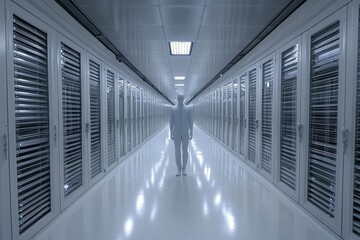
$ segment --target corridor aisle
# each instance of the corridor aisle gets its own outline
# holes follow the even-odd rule
[[[148,240],[176,240],[180,239],[195,240],[225,240],[229,239],[266,240],[274,239],[278,240],[327,240],[338,239],[310,217],[303,213],[301,209],[289,200],[275,187],[243,163],[238,161],[216,141],[197,128],[194,129],[194,138],[190,145],[190,156],[188,170],[188,176],[176,177],[176,172],[173,143],[169,139],[168,127],[142,146],[121,165],[99,182],[34,238],[38,240],[116,240],[125,239]]]

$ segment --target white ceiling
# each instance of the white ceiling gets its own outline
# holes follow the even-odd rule
[[[73,0],[77,5],[132,64],[138,69],[172,101],[176,98],[173,76],[178,75],[186,76],[184,92],[186,98],[190,98],[208,82],[254,39],[257,34],[292,0]],[[190,41],[194,42],[191,56],[171,56],[169,50],[169,41]]]

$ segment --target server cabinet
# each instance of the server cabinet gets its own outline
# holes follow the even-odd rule
[[[261,109],[259,119],[261,119],[261,129],[259,139],[260,150],[258,162],[258,168],[261,173],[271,181],[273,181],[273,157],[273,143],[275,139],[273,132],[274,126],[273,128],[274,123],[273,119],[274,115],[273,98],[275,72],[274,61],[274,54],[272,54],[263,60],[260,66],[261,74],[261,80],[259,85],[261,93]]]
[[[252,166],[255,167],[256,165],[257,135],[258,128],[259,126],[259,122],[257,118],[257,82],[258,77],[257,74],[257,67],[253,67],[255,68],[250,69],[248,73],[248,82],[249,88],[248,86],[249,91],[248,96],[248,117],[249,115],[248,128],[247,158],[247,162]]]
[[[216,107],[215,103],[216,97],[216,92],[213,90],[211,93],[211,133],[214,137],[216,134],[216,110],[215,112]]]
[[[61,148],[60,155],[60,178],[62,187],[61,191],[62,210],[83,193],[87,188],[86,166],[87,162],[87,144],[88,138],[86,126],[88,122],[87,116],[86,96],[85,72],[84,63],[86,62],[85,51],[67,38],[59,36],[60,70],[59,75],[61,79],[59,81],[60,86],[59,103],[61,111],[59,111],[61,121],[60,128],[60,144]]]
[[[221,101],[222,103],[221,120],[221,141],[225,144],[226,144],[227,132],[227,117],[226,113],[227,105],[227,85],[223,85],[222,88],[222,97]]]
[[[216,138],[220,140],[220,136],[221,130],[220,131],[221,125],[221,101],[220,103],[221,96],[221,92],[219,87],[217,90],[216,88]]]
[[[231,146],[233,151],[235,151],[238,155],[239,151],[239,138],[240,138],[239,134],[239,130],[240,112],[238,111],[239,95],[239,79],[237,78],[233,80],[233,102],[232,106],[233,112],[233,128],[232,132],[233,132],[232,146]]]
[[[118,105],[119,111],[119,137],[119,142],[118,140],[119,148],[119,154],[120,158],[124,156],[125,154],[125,107],[125,87],[124,83],[125,83],[124,79],[120,78],[118,80],[118,97],[119,107]]]
[[[125,114],[126,118],[125,119],[126,137],[126,153],[127,153],[131,152],[132,148],[132,135],[131,130],[132,132],[131,117],[131,82],[127,81],[126,84],[126,88],[125,92],[126,96],[125,95],[126,105]]]
[[[232,105],[233,101],[233,85],[232,80],[231,82],[227,84],[227,107],[226,111],[227,119],[227,128],[226,145],[230,148],[232,148],[233,128],[232,126],[233,122],[233,109]]]
[[[106,70],[107,96],[107,105],[106,109],[107,115],[107,143],[106,141],[107,149],[107,153],[106,157],[107,161],[106,168],[108,169],[114,166],[116,162],[115,138],[116,130],[115,99],[115,85],[116,77],[114,71],[108,68]]]
[[[87,65],[87,78],[88,92],[89,96],[87,100],[89,103],[89,117],[90,121],[87,123],[86,128],[87,133],[90,134],[89,149],[89,156],[90,158],[88,166],[89,171],[90,184],[94,183],[102,177],[104,172],[104,166],[103,161],[105,154],[102,150],[105,145],[103,142],[102,129],[102,116],[101,111],[102,107],[103,87],[101,83],[101,78],[103,73],[102,68],[102,64],[99,60],[92,56],[88,54]]]
[[[305,161],[302,177],[306,177],[300,182],[305,183],[302,194],[302,203],[309,211],[318,217],[333,230],[341,235],[342,184],[343,172],[343,159],[342,128],[344,125],[344,114],[345,80],[345,73],[344,64],[345,60],[344,45],[344,36],[346,27],[345,23],[346,19],[346,9],[342,9],[330,17],[309,30],[303,36],[304,41],[303,46],[307,46],[305,62],[310,63],[304,69],[307,79],[306,94],[308,97],[304,98],[305,116],[304,130],[306,130],[306,142],[304,150],[305,155],[304,157]]]
[[[344,198],[343,209],[343,238],[347,240],[360,240],[360,192],[359,188],[360,170],[359,154],[360,144],[359,138],[360,134],[360,53],[360,46],[359,42],[360,38],[360,24],[359,7],[360,1],[356,0],[348,5],[349,15],[347,42],[347,63],[346,72],[348,73],[346,77],[346,99],[345,126],[343,130],[344,137],[346,137],[347,129],[349,129],[348,134],[349,140],[346,146],[344,157],[344,173],[343,194]],[[348,140],[344,138],[343,140]]]
[[[144,98],[144,91],[141,87],[140,95],[141,101],[141,142],[144,142],[145,138],[145,117],[144,119],[145,114],[144,105],[145,107]]]
[[[145,137],[148,138],[149,136],[149,99],[148,94],[149,93],[145,92],[145,100],[144,104],[145,108]]]
[[[132,87],[131,96],[132,101],[131,102],[131,123],[132,129],[131,133],[132,137],[132,141],[131,146],[132,144],[132,149],[136,148],[137,137],[136,114],[137,106],[136,101],[137,103],[136,96],[136,87],[133,83]]]
[[[239,129],[240,127],[239,151],[240,156],[245,160],[247,145],[246,141],[247,137],[247,132],[246,134],[247,126],[247,112],[248,112],[246,108],[247,104],[247,98],[246,93],[248,92],[247,87],[247,73],[240,75],[240,80],[239,85],[240,83],[239,102],[240,100],[239,106],[240,124]]]
[[[0,102],[4,104],[0,104],[0,112],[2,113],[0,116],[0,197],[0,223],[1,221],[0,230],[0,239],[11,239],[11,209],[10,188],[9,163],[10,163],[8,155],[8,144],[9,146],[8,138],[9,134],[8,130],[7,115],[8,110],[7,107],[7,94],[14,92],[8,92],[7,85],[7,72],[13,75],[13,73],[10,69],[6,69],[7,65],[6,51],[4,50],[0,52]],[[5,46],[6,40],[6,36],[10,35],[6,27],[6,20],[5,11],[0,11],[0,32],[5,33],[0,36],[0,46]],[[0,8],[5,9],[5,1],[0,1]],[[13,51],[12,48],[9,52]],[[11,58],[9,61],[13,61]],[[11,81],[9,77],[9,81]]]
[[[140,144],[141,140],[140,141],[141,136],[141,132],[140,119],[140,90],[138,86],[136,89],[136,131],[137,129],[136,136],[136,146],[138,146]]]
[[[9,157],[10,171],[11,205],[12,221],[12,239],[29,239],[52,219],[60,210],[59,193],[58,189],[59,179],[58,171],[59,167],[59,161],[57,147],[58,143],[56,134],[58,126],[57,117],[57,98],[49,92],[57,91],[56,70],[51,64],[56,57],[54,52],[49,49],[56,49],[56,35],[51,28],[21,9],[9,4],[9,17],[7,21],[8,43],[7,51],[8,61],[7,75],[8,109],[8,142],[5,135],[1,136],[3,145],[9,143],[2,156]],[[7,199],[2,195],[2,201]],[[10,217],[4,224],[10,222]],[[1,84],[6,84],[3,80]],[[2,119],[6,114],[2,114]]]
[[[300,83],[301,78],[300,74],[301,64],[300,36],[278,50],[277,57],[280,63],[279,66],[279,88],[278,101],[280,109],[279,113],[278,130],[276,136],[279,136],[279,147],[277,147],[276,159],[278,160],[275,183],[288,194],[297,201],[299,200],[299,184],[300,166],[299,166],[301,157],[300,150],[300,141],[302,141],[303,131],[300,117],[301,115],[299,112],[301,108],[301,87]]]

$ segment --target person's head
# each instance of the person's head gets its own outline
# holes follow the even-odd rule
[[[177,101],[179,105],[183,105],[184,103],[184,95],[183,94],[179,94],[177,97]]]

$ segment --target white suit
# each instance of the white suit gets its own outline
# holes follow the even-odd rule
[[[171,137],[174,141],[175,149],[175,155],[177,168],[179,173],[182,171],[185,176],[186,173],[186,167],[188,159],[188,142],[192,139],[193,127],[193,120],[192,113],[191,109],[183,104],[184,99],[183,95],[178,95],[178,104],[172,107],[170,115],[170,125]],[[183,161],[181,161],[181,156],[180,147],[182,144],[182,155]]]

